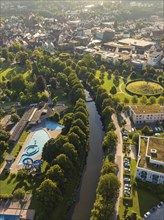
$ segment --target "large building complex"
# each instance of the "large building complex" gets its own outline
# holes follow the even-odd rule
[[[164,184],[164,138],[160,138],[150,137],[140,136],[139,139],[139,146],[138,157],[136,174],[136,178],[137,178],[143,181],[146,181],[158,184]]]
[[[132,105],[134,106],[130,106],[130,116],[134,123],[137,124],[152,123],[164,120],[164,106],[156,105]]]

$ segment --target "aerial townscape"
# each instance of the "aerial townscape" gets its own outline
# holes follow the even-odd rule
[[[34,0],[1,0],[0,7],[0,133],[0,220],[140,220],[144,219],[153,220],[164,220],[164,2],[160,0],[91,0]]]

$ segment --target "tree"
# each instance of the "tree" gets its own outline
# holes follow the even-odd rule
[[[10,120],[14,123],[17,123],[20,119],[19,115],[18,115],[15,113],[14,112],[11,116]]]
[[[126,97],[125,97],[123,102],[126,104],[129,104],[129,99]]]
[[[156,102],[156,98],[153,96],[152,95],[149,99],[149,100],[151,104],[155,104]]]
[[[110,93],[114,95],[115,94],[117,93],[117,90],[115,86],[112,86],[111,91],[110,89]]]
[[[13,194],[14,198],[15,198],[19,200],[24,198],[26,193],[24,189],[23,188],[19,188],[15,190]]]
[[[38,202],[39,201],[46,211],[50,211],[54,209],[57,204],[62,200],[62,194],[60,190],[57,185],[57,183],[52,181],[53,180],[47,179],[45,179],[37,189],[36,192]]]
[[[60,119],[60,114],[57,112],[55,112],[51,117],[54,121],[58,122]]]
[[[45,90],[46,86],[46,82],[43,76],[41,75],[39,75],[36,80],[36,83],[35,84],[37,89],[42,92]]]
[[[103,199],[106,201],[110,200],[110,199],[114,198],[114,197],[117,193],[119,189],[120,185],[120,183],[117,177],[117,176],[112,173],[110,173],[108,174],[102,175],[100,178],[100,180],[98,184],[97,191],[98,194],[102,195]]]
[[[26,87],[24,78],[23,77],[21,74],[20,74],[16,75],[16,76],[12,78],[11,82],[11,86],[12,90],[14,90],[19,93],[19,92],[24,91]]]
[[[23,51],[19,51],[18,53],[17,51],[16,57],[16,61],[23,65],[25,65],[26,61],[27,60],[29,56],[27,52]]]
[[[57,80],[59,83],[61,87],[65,87],[68,81],[67,75],[63,73],[58,73],[57,76]]]
[[[133,133],[132,138],[132,142],[136,145],[138,145],[139,141],[139,133],[135,133],[137,132]]]
[[[68,157],[64,154],[61,154],[59,155],[55,158],[53,162],[55,163],[53,164],[58,164],[64,171],[66,178],[71,179],[73,174],[74,174],[75,170],[75,167],[74,166]]]
[[[103,73],[104,73],[106,69],[104,65],[101,65],[100,68],[100,72]]]
[[[116,164],[111,162],[106,159],[103,164],[103,166],[101,170],[101,175],[103,175],[107,174],[112,173],[116,174],[118,170],[118,168]]]
[[[144,126],[142,129],[142,133],[145,135],[151,135],[151,131],[149,126]]]
[[[8,141],[9,137],[10,137],[10,133],[4,130],[0,130],[0,141]]]
[[[138,97],[137,96],[133,96],[131,101],[132,101],[133,104],[137,104],[138,102]]]
[[[140,101],[141,103],[146,105],[147,103],[147,97],[146,96],[142,96],[141,100]]]
[[[108,132],[107,132],[104,138],[104,140],[102,146],[104,151],[110,153],[112,153],[114,150],[117,143],[117,135],[113,132],[115,131],[110,131]]]
[[[160,97],[158,101],[159,104],[163,106],[164,104],[164,97]]]
[[[64,172],[62,168],[57,164],[54,165],[47,171],[46,176],[47,178],[52,180],[52,181],[56,182],[58,186],[62,189],[63,188],[62,186],[66,181],[65,177],[64,176]]]
[[[6,150],[7,150],[8,145],[7,142],[3,141],[0,141],[0,152],[2,153]]]

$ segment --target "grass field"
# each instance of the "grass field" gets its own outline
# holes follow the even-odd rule
[[[132,82],[128,84],[126,88],[127,88],[128,91],[138,95],[153,95],[160,94],[164,91],[163,90],[162,86],[154,82],[138,81],[134,82]]]
[[[129,104],[132,104],[132,99],[134,95],[131,95],[126,92],[126,83],[123,78],[124,77],[119,77],[119,84],[120,85],[116,86],[117,93],[112,97],[119,98],[120,102],[123,103],[124,103],[124,99],[127,98],[129,99]],[[108,73],[106,72],[105,71],[103,81],[100,77],[100,73],[101,74],[99,70],[96,73],[96,78],[99,79],[102,84],[102,86],[110,95],[110,88],[111,90],[112,86],[115,86],[114,81],[113,83],[114,77],[114,76],[112,73],[111,78],[108,78]],[[138,104],[142,103],[140,102],[141,98],[138,97]],[[128,82],[130,80],[129,77],[125,80]],[[156,102],[158,102],[158,99],[160,98],[156,98]],[[159,84],[154,84],[157,85]]]
[[[4,76],[5,78],[4,82],[5,81],[10,80],[15,76],[18,74],[23,74],[23,76],[25,79],[28,75],[30,73],[23,68],[23,67],[16,65],[12,66],[4,65],[0,67],[0,81],[4,80],[3,79]]]
[[[137,188],[133,188],[132,191],[133,202],[133,206],[132,207],[128,207],[128,211],[127,215],[131,212],[136,212],[138,216],[142,216],[151,208],[159,203],[159,200],[157,196],[152,192],[148,192],[144,190]],[[119,211],[119,215],[121,220],[125,219],[124,216],[124,212],[126,207],[123,204],[123,200],[121,197],[119,205],[120,208]],[[134,179],[136,170],[136,161],[133,159],[131,159],[131,178]],[[132,181],[133,183],[133,180]]]

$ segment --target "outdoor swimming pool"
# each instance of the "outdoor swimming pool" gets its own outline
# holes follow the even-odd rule
[[[50,130],[60,130],[64,127],[63,126],[57,123],[50,120],[46,120],[45,123],[46,128]]]
[[[21,215],[12,215],[4,214],[0,214],[0,220],[19,220],[21,217]]]
[[[47,132],[43,129],[38,129],[40,130],[36,130],[27,144],[27,146],[25,150],[22,155],[21,160],[20,158],[19,164],[22,164],[22,162],[25,158],[29,157],[29,158],[33,159],[42,153],[42,148],[43,150],[44,145],[50,138],[50,137]],[[38,148],[38,149],[35,154],[32,154],[28,155],[28,152],[29,146],[37,146]]]
[[[41,154],[44,146],[47,141],[51,138],[47,132],[42,128],[38,128],[40,129],[36,130],[32,136],[27,144],[27,146],[24,151],[20,160],[18,164],[22,164],[24,159],[27,158],[34,159],[39,155]],[[46,120],[45,123],[45,127],[50,130],[60,130],[64,127],[60,125],[59,124],[49,120]]]

